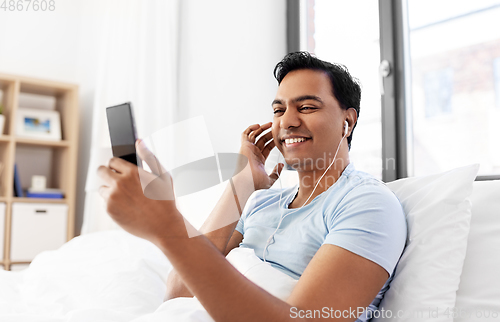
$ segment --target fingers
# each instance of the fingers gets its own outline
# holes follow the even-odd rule
[[[250,133],[255,130],[259,128],[261,126],[258,124],[254,124],[250,126],[242,133],[243,138],[247,138]]]
[[[138,154],[140,158],[146,162],[153,173],[159,176],[166,172],[165,171],[165,170],[162,166],[159,161],[154,154],[150,151],[142,140],[138,139],[136,142],[136,149]]]
[[[100,166],[97,171],[98,176],[102,178],[107,184],[112,185],[113,182],[117,179],[118,179],[119,174],[115,172],[114,172],[109,168],[105,166]]]
[[[266,135],[261,136],[255,145],[261,150],[263,149],[265,144],[270,140],[273,139],[273,135],[272,131],[270,131],[265,134]]]
[[[100,196],[107,202],[107,201],[109,198],[111,190],[110,187],[106,186],[102,185],[104,186],[100,186],[98,191]]]
[[[284,168],[284,164],[283,163],[279,163],[274,167],[273,171],[269,176],[273,183],[278,179],[280,174],[281,174],[282,169]]]
[[[252,143],[254,143],[256,137],[257,137],[265,130],[266,130],[272,126],[272,122],[269,122],[262,125],[256,124],[249,126],[242,134],[242,140],[249,141]]]
[[[108,167],[114,170],[119,173],[124,173],[129,171],[132,170],[135,165],[131,163],[120,158],[114,157],[109,160]]]
[[[254,131],[249,134],[248,138],[250,142],[255,143],[255,139],[264,131],[268,129],[272,126],[272,122],[267,122],[269,123],[266,123],[261,126]]]
[[[275,143],[274,140],[271,140],[262,150],[262,154],[265,160],[269,155],[271,150],[275,147]]]

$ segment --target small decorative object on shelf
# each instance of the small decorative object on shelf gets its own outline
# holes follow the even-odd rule
[[[59,189],[55,189],[47,188],[43,190],[31,189],[31,188],[27,190],[26,196],[29,198],[40,198],[59,199],[63,199],[64,195],[63,191]]]
[[[19,107],[16,114],[16,136],[20,137],[44,140],[50,140],[57,141],[61,140],[61,125],[59,112],[51,110],[33,109],[23,108]]]
[[[34,175],[32,176],[31,185],[31,190],[39,190],[37,191],[45,190],[46,188],[46,177],[41,175]]]
[[[14,166],[14,191],[15,197],[23,197],[23,193],[21,185],[21,182],[17,165],[16,163]]]
[[[62,190],[58,189],[46,188],[46,177],[39,175],[33,175],[32,180],[31,186],[26,193],[26,197],[31,198],[43,198],[56,199],[60,199],[64,198],[64,194]]]

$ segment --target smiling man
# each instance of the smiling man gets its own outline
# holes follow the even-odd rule
[[[349,159],[349,149],[359,113],[361,88],[344,67],[322,61],[305,52],[288,54],[276,67],[275,74],[279,87],[273,104],[274,122],[249,126],[242,134],[240,153],[249,159],[246,168],[232,178],[218,203],[201,229],[202,236],[189,238],[182,215],[176,208],[174,200],[149,200],[142,194],[137,167],[114,157],[108,167],[101,167],[98,172],[108,184],[99,191],[107,202],[107,210],[116,222],[128,231],[153,242],[163,251],[174,267],[167,281],[167,299],[195,295],[215,321],[273,321],[322,320],[333,317],[336,312],[358,312],[341,316],[335,320],[366,321],[377,308],[390,282],[406,240],[406,223],[401,205],[392,192],[381,182],[363,172],[356,170]],[[299,281],[286,301],[276,298],[241,275],[223,256],[238,247],[253,249],[258,257],[281,272]],[[270,188],[278,177],[283,165],[277,166],[269,176],[264,169],[264,163],[274,146],[280,150],[288,164],[298,172],[299,182],[296,186],[282,190]],[[164,190],[172,190],[172,184],[162,169],[157,169],[155,157],[139,142],[138,151],[154,172],[165,180]],[[332,314],[311,315],[315,311]],[[223,225],[229,219],[235,223]],[[360,308],[368,308],[361,315]]]

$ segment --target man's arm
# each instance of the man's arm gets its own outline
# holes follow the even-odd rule
[[[253,185],[246,184],[247,180],[242,177],[235,177],[232,183],[228,184],[219,201],[199,231],[225,256],[229,251],[238,246],[243,237],[242,234],[235,230],[236,224],[240,217],[239,210],[243,209],[248,199],[253,191]],[[164,301],[178,297],[193,297],[193,295],[184,283],[175,269],[172,269],[167,279],[167,291]],[[233,193],[233,187],[237,192],[237,198]],[[226,221],[234,221],[227,225]],[[239,208],[235,203],[239,202]]]
[[[234,268],[210,242],[203,236],[192,238],[183,238],[178,235],[176,239],[166,238],[155,242],[178,270],[182,279],[215,321],[323,321],[326,313],[331,317],[341,315],[340,321],[355,321],[360,308],[367,308],[387,279],[389,275],[380,265],[335,245],[323,245],[313,257],[287,301],[285,302],[273,296],[250,281]],[[312,312],[317,309],[324,315],[307,318],[307,311]],[[168,226],[173,228],[176,224],[171,222]],[[175,221],[182,221],[181,216]]]
[[[244,169],[230,180],[225,189],[221,198],[207,219],[199,230],[224,256],[231,250],[239,245],[243,237],[239,232],[235,231],[236,224],[239,219],[249,197],[257,189],[265,189],[270,187],[278,177],[283,167],[278,165],[274,169],[273,173],[268,176],[264,169],[264,164],[271,150],[275,147],[272,132],[268,132],[260,136],[263,132],[271,127],[272,121],[261,126],[255,124],[247,128],[241,135],[241,145],[240,154],[246,157],[247,164]],[[183,282],[176,270],[172,269],[167,280],[167,292],[165,297],[165,301],[177,297],[192,297],[193,295]]]
[[[101,186],[99,192],[107,204],[106,210],[115,221],[128,232],[150,241],[159,247],[169,260],[191,292],[195,295],[206,310],[217,321],[271,321],[324,320],[294,316],[294,312],[313,310],[324,307],[328,307],[335,311],[348,312],[359,307],[366,307],[375,296],[389,276],[381,266],[369,260],[337,246],[323,245],[314,256],[298,282],[287,302],[278,299],[249,280],[228,262],[221,252],[203,235],[190,238],[188,232],[194,230],[177,209],[174,200],[155,200],[146,198],[142,192],[138,171],[144,171],[119,158],[112,158],[108,167],[101,166],[98,171],[108,186]],[[163,188],[168,189],[172,183],[166,175]],[[355,317],[349,316],[342,320],[355,321]]]

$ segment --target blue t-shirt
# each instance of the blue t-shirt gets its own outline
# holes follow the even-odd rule
[[[273,267],[298,280],[306,267],[322,244],[336,245],[377,263],[387,271],[390,276],[383,287],[370,306],[368,310],[376,310],[385,292],[388,288],[395,268],[405,246],[407,231],[405,216],[400,202],[391,190],[382,182],[367,173],[356,170],[351,162],[337,181],[324,192],[317,196],[308,204],[301,208],[288,209],[288,205],[292,202],[298,192],[298,185],[281,191],[281,205],[279,189],[256,190],[247,202],[236,228],[244,237],[239,247],[253,248],[257,256],[262,259],[264,248],[268,239],[276,229],[281,216],[290,213],[282,221],[279,229],[274,236],[267,249],[265,258]],[[366,321],[366,312],[358,320]]]

